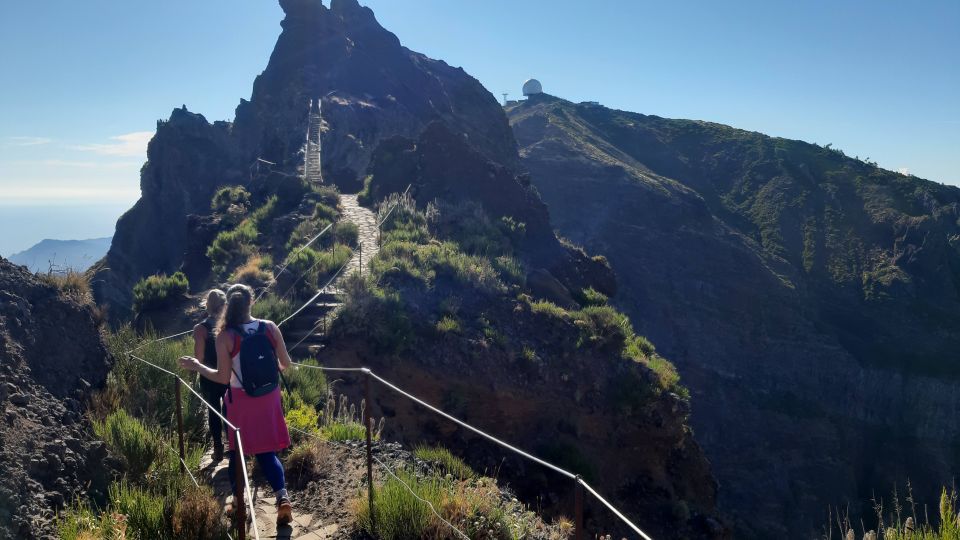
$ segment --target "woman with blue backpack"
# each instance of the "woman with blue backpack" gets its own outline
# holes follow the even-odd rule
[[[223,398],[226,405],[228,421],[239,429],[245,454],[253,454],[276,495],[278,526],[289,524],[292,519],[292,510],[285,484],[285,473],[277,452],[290,446],[290,438],[283,414],[279,381],[280,371],[287,369],[291,363],[283,338],[276,324],[270,321],[254,319],[251,314],[253,290],[246,285],[236,284],[228,289],[226,311],[216,343],[217,365],[216,370],[206,366],[196,358],[188,356],[180,358],[180,366],[214,382],[229,385]],[[229,474],[235,498],[242,496],[243,486],[235,485],[235,468],[237,464],[237,446],[235,434],[231,431],[229,439]]]

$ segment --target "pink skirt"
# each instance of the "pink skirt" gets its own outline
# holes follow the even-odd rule
[[[271,393],[260,397],[250,397],[241,388],[233,388],[225,393],[224,398],[227,420],[240,430],[244,454],[249,455],[279,451],[290,446],[290,439],[281,404],[281,391],[279,387]],[[227,426],[229,434],[229,450],[236,450],[235,433]],[[232,392],[232,402],[229,396]]]

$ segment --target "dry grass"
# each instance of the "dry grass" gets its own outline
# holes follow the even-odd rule
[[[93,304],[93,297],[90,282],[90,276],[85,273],[75,271],[70,269],[64,270],[56,270],[51,268],[47,273],[39,275],[45,282],[57,288],[60,292],[60,294],[80,304],[89,305]]]
[[[179,499],[174,509],[172,519],[172,530],[175,538],[213,540],[218,540],[226,537],[227,529],[221,517],[222,512],[219,504],[212,494],[210,487],[198,488],[194,487],[189,489]]]
[[[255,288],[263,287],[273,279],[273,274],[264,269],[264,259],[259,255],[252,255],[244,264],[237,268],[231,277],[231,281],[248,285]]]
[[[286,476],[288,483],[295,488],[301,488],[307,485],[310,481],[327,475],[333,466],[332,458],[328,447],[325,443],[315,440],[308,440],[294,448],[285,458]]]

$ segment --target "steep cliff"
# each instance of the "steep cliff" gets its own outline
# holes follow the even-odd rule
[[[872,492],[886,492],[894,481],[912,480],[915,491],[930,489],[956,473],[960,365],[958,361],[960,286],[960,190],[881,169],[828,148],[697,121],[665,119],[570,102],[543,94],[507,109],[524,161],[560,232],[594,252],[606,256],[619,278],[620,290],[614,300],[679,368],[694,400],[693,424],[719,478],[721,507],[735,515],[741,537],[808,536],[821,528],[827,505],[868,500]]]
[[[208,215],[210,200],[217,187],[247,183],[276,173],[299,176],[311,102],[321,101],[321,160],[325,182],[339,185],[347,191],[358,191],[371,155],[381,140],[397,136],[416,138],[429,122],[440,121],[490,159],[508,166],[516,166],[518,158],[512,132],[495,98],[463,70],[403,48],[397,38],[378,24],[371,10],[352,0],[334,0],[328,9],[320,0],[283,0],[283,29],[266,69],[255,81],[250,101],[242,100],[237,109],[235,122],[208,123],[203,116],[176,108],[168,121],[158,123],[157,133],[148,148],[148,160],[141,172],[141,199],[120,220],[108,256],[99,263],[94,283],[98,301],[109,305],[112,320],[130,316],[132,285],[147,275],[176,272],[184,262],[184,252],[191,248],[188,215]],[[274,164],[257,166],[258,157]]]
[[[93,439],[85,413],[85,403],[91,391],[103,385],[110,365],[91,307],[64,296],[59,290],[20,267],[0,258],[0,403],[5,411],[0,426],[0,469],[4,476],[0,489],[0,538],[54,538],[53,517],[74,497],[84,492],[102,499],[108,478],[107,453],[103,444]]]
[[[212,124],[179,108],[152,141],[142,179],[144,196],[118,224],[114,244],[99,273],[98,297],[119,312],[130,305],[130,288],[141,276],[183,269],[196,292],[245,265],[248,274],[267,272],[294,247],[317,231],[321,213],[330,224],[336,211],[317,203],[324,189],[299,182],[311,114],[319,110],[322,181],[353,192],[366,185],[365,198],[378,203],[408,186],[420,207],[407,210],[418,219],[440,208],[443,226],[405,239],[388,238],[378,258],[363,263],[377,268],[382,281],[366,284],[370,302],[383,309],[349,319],[333,333],[320,361],[374,365],[403,383],[420,374],[412,388],[431,396],[441,391],[487,413],[476,420],[507,438],[529,441],[551,458],[592,475],[598,486],[630,514],[664,538],[717,538],[725,532],[715,512],[716,487],[707,462],[686,423],[690,405],[669,362],[629,328],[629,321],[604,303],[616,290],[616,279],[603,258],[592,257],[555,236],[547,209],[520,169],[517,147],[505,115],[493,96],[465,72],[406,49],[354,0],[337,0],[328,9],[318,0],[283,0],[283,30],[267,69],[256,79],[251,100],[240,103],[234,124]],[[511,480],[529,503],[544,495],[552,507],[571,490],[514,462],[510,464]],[[390,429],[411,441],[437,438],[410,410],[394,409]],[[437,312],[463,302],[463,336],[438,339]],[[211,214],[211,198],[218,187],[239,184],[237,205],[228,200]],[[443,442],[459,452],[473,451],[477,441],[457,438]],[[594,525],[616,527],[617,520],[595,508]],[[478,460],[494,470],[494,453],[479,453]],[[393,370],[410,358],[421,362],[409,371]]]

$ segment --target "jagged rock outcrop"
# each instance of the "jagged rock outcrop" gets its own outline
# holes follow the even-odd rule
[[[94,440],[84,414],[85,403],[92,391],[104,383],[110,364],[91,308],[66,298],[53,286],[43,282],[27,270],[0,258],[0,403],[5,411],[0,426],[0,471],[4,472],[0,486],[0,539],[56,538],[51,524],[54,514],[76,496],[83,493],[102,498],[108,481],[107,452],[102,442]]]
[[[256,79],[250,101],[241,100],[234,123],[218,122],[210,124],[200,115],[177,109],[159,128],[148,149],[148,160],[141,173],[141,199],[120,219],[110,252],[100,264],[94,281],[97,301],[109,305],[113,321],[130,317],[131,288],[140,278],[160,272],[173,273],[183,265],[185,251],[198,249],[189,243],[188,214],[208,214],[210,199],[218,186],[245,183],[270,172],[299,176],[310,102],[322,99],[321,160],[325,182],[338,184],[346,191],[359,191],[371,155],[381,141],[398,135],[415,139],[430,122],[440,121],[487,158],[506,166],[516,166],[519,160],[513,134],[495,98],[477,80],[461,70],[402,47],[397,37],[380,26],[371,10],[352,0],[334,0],[328,9],[320,0],[285,0],[280,3],[286,14],[281,34],[265,71]],[[258,175],[257,158],[276,164],[263,164]],[[192,265],[202,273],[202,265]]]
[[[114,320],[129,318],[132,305],[132,286],[143,277],[159,273],[174,274],[182,264],[192,231],[188,227],[187,215],[208,213],[212,197],[217,187],[241,183],[248,178],[238,161],[235,147],[230,134],[230,125],[224,122],[210,123],[201,115],[187,111],[185,107],[174,110],[167,122],[158,122],[157,133],[148,145],[148,160],[141,171],[141,199],[119,219],[109,253],[95,268],[97,272],[92,282],[98,303],[107,305]]]
[[[694,398],[693,424],[719,478],[721,508],[737,518],[738,537],[811,537],[821,531],[827,506],[851,504],[852,517],[873,512],[860,504],[911,479],[915,493],[933,494],[957,472],[960,321],[955,316],[960,306],[960,190],[881,169],[826,148],[704,122],[666,119],[570,102],[542,94],[508,109],[522,157],[560,232],[593,253],[605,255],[619,278],[620,291],[614,300],[678,367]]]
[[[472,145],[487,157],[505,165],[516,165],[518,159],[512,133],[494,97],[475,79],[462,70],[404,48],[397,37],[379,25],[372,11],[355,0],[333,0],[328,9],[318,0],[281,1],[286,17],[282,23],[283,29],[266,70],[256,80],[251,101],[238,106],[236,124],[244,152],[251,157],[258,149],[268,161],[289,161],[302,147],[309,101],[320,99],[323,123],[321,137],[323,175],[326,181],[354,187],[361,180],[371,155],[381,140],[394,136],[416,137],[430,121],[440,120],[470,140]]]

